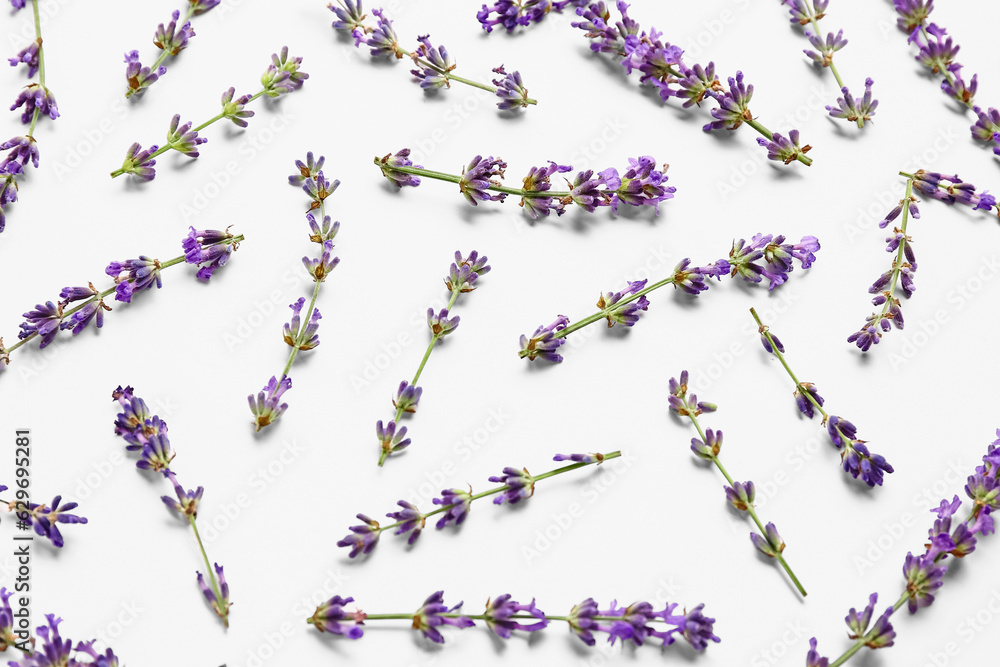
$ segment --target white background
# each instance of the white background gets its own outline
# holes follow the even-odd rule
[[[751,109],[773,131],[796,126],[813,149],[814,166],[766,164],[751,129],[715,136],[699,131],[709,112],[665,106],[607,60],[592,55],[566,15],[514,36],[481,33],[474,2],[401,1],[387,7],[407,45],[427,31],[457,58],[460,74],[484,81],[499,63],[520,71],[539,105],[509,119],[463,85],[429,97],[410,81],[407,62],[380,64],[335,37],[323,2],[229,2],[196,20],[197,37],[142,99],[125,104],[122,52],[134,48],[151,61],[153,29],[175,8],[170,2],[66,2],[49,1],[44,33],[48,78],[63,117],[38,124],[42,165],[24,180],[0,241],[0,332],[13,343],[21,313],[71,284],[106,284],[105,265],[144,253],[164,259],[178,255],[186,227],[234,227],[248,237],[229,265],[203,286],[185,266],[164,272],[164,287],[108,314],[105,327],[39,350],[21,348],[0,380],[4,477],[13,474],[14,428],[32,428],[35,498],[61,493],[79,499],[89,525],[67,527],[62,551],[35,542],[33,614],[56,612],[75,641],[104,633],[127,665],[200,664],[496,664],[509,659],[569,664],[696,662],[700,665],[801,665],[812,634],[831,659],[849,646],[842,617],[878,590],[888,606],[904,588],[900,570],[907,551],[922,549],[931,503],[960,492],[995,430],[996,221],[987,214],[928,202],[910,228],[919,262],[917,294],[903,306],[908,329],[891,333],[866,356],[844,341],[872,309],[865,289],[891,262],[876,222],[901,194],[900,168],[954,172],[984,188],[996,187],[996,160],[967,137],[972,116],[959,114],[915,62],[889,3],[834,0],[822,28],[843,28],[851,43],[835,60],[857,95],[870,75],[881,103],[874,124],[862,131],[825,115],[837,92],[829,72],[815,71],[800,51],[809,45],[775,1],[635,2],[632,15],[728,75],[741,67],[756,90]],[[699,657],[685,648],[587,649],[560,622],[538,636],[501,642],[481,628],[467,630],[440,650],[418,638],[406,622],[371,624],[358,643],[323,637],[303,624],[317,602],[335,593],[354,596],[369,613],[412,611],[437,588],[475,614],[487,598],[507,592],[558,615],[590,595],[601,602],[667,598],[689,608],[703,601],[723,642]],[[669,164],[677,195],[659,215],[579,212],[527,225],[515,201],[471,208],[452,185],[432,181],[397,193],[388,188],[371,159],[409,145],[428,168],[454,172],[475,153],[503,155],[511,185],[548,158],[580,168],[625,167],[628,157],[647,153]],[[732,240],[759,232],[821,238],[817,265],[772,294],[727,280],[694,302],[662,290],[636,327],[620,336],[594,325],[580,334],[560,367],[518,360],[517,337],[563,313],[576,320],[593,312],[597,296],[638,277],[663,278],[683,256],[702,263],[726,256]],[[350,562],[336,544],[359,511],[379,517],[414,491],[487,483],[505,464],[547,471],[554,453],[620,449],[629,453],[627,469],[589,470],[540,483],[535,497],[514,511],[479,502],[461,531],[428,529],[413,550],[388,534],[367,562]],[[308,149],[327,156],[326,174],[344,182],[328,207],[343,226],[336,250],[343,261],[320,293],[322,345],[296,362],[286,416],[261,438],[253,436],[246,399],[284,366],[286,306],[310,289],[298,258],[312,252],[303,215],[308,200],[285,179]],[[232,588],[232,627],[227,633],[203,603],[193,572],[203,567],[188,529],[158,501],[170,485],[135,469],[114,432],[111,390],[130,383],[168,423],[181,482],[207,487],[199,519]],[[993,654],[992,642],[964,620],[978,614],[990,633],[1000,590],[992,539],[950,572],[936,604],[912,618],[897,614],[897,647],[855,659],[858,665],[923,665],[954,643],[951,664],[972,664]],[[285,44],[303,58],[308,84],[276,104],[258,103],[249,129],[212,125],[199,160],[165,154],[152,184],[108,179],[131,142],[161,143],[173,112],[196,122],[216,114],[221,91],[254,92],[270,54]],[[748,524],[726,508],[718,472],[699,466],[687,447],[694,430],[667,414],[666,381],[685,367],[719,411],[703,423],[725,431],[723,461],[736,478],[756,480],[762,519],[775,522],[788,544],[786,556],[811,594],[800,601],[780,571],[751,549]],[[425,389],[410,451],[377,470],[374,422],[391,416],[393,391],[414,372],[427,338],[422,312],[445,292],[441,281],[456,249],[487,253],[494,270],[454,308],[463,324],[433,355],[420,383]],[[771,318],[799,378],[816,382],[831,411],[857,423],[860,437],[897,467],[882,489],[869,490],[840,471],[837,452],[822,435],[802,460],[820,425],[797,416],[788,376],[760,347],[748,313],[751,306]],[[961,60],[983,76],[978,97],[984,104],[1000,100],[993,31],[972,0],[951,0],[933,14],[962,44]],[[27,43],[31,14],[4,11],[5,55]],[[23,69],[2,68],[0,84],[12,100],[24,80]],[[239,171],[224,188],[210,185],[231,161]],[[553,525],[575,503],[583,512],[565,530]],[[2,117],[5,136],[24,132],[12,112]],[[499,413],[503,424],[484,440],[483,429]],[[461,441],[478,437],[475,453]]]

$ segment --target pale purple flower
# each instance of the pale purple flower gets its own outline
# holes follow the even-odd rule
[[[252,395],[248,396],[249,405],[254,418],[253,424],[258,432],[267,426],[276,422],[287,409],[289,404],[281,402],[282,395],[292,386],[291,378],[284,376],[280,379],[273,375],[267,385],[257,394],[256,398]]]
[[[528,358],[531,362],[538,358],[555,363],[561,362],[563,358],[557,351],[565,342],[565,338],[556,336],[556,334],[566,328],[569,324],[569,319],[561,314],[555,321],[546,326],[539,326],[530,337],[521,334],[520,341],[520,349],[518,353],[520,358]]]
[[[507,73],[502,65],[492,70],[503,78],[492,80],[493,85],[497,87],[495,94],[501,100],[496,104],[500,110],[508,110],[529,107],[528,90],[524,87],[521,75],[518,71]]]

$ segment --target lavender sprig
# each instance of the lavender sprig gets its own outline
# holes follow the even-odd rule
[[[830,116],[856,123],[859,128],[863,128],[866,122],[871,121],[879,102],[871,97],[871,88],[874,82],[871,78],[866,79],[865,93],[862,97],[854,98],[843,81],[834,63],[834,53],[847,45],[848,41],[844,39],[842,29],[835,35],[830,31],[824,39],[817,22],[825,16],[829,0],[783,0],[783,4],[789,8],[791,23],[803,27],[804,34],[816,51],[806,49],[804,53],[821,67],[828,68],[834,76],[843,94],[836,107],[826,106]]]
[[[302,57],[288,57],[288,47],[282,47],[280,53],[271,55],[272,62],[261,76],[262,89],[252,95],[235,96],[235,87],[223,92],[221,99],[222,110],[215,116],[195,127],[191,121],[180,125],[180,115],[172,117],[167,136],[167,141],[163,146],[152,145],[145,149],[137,142],[128,147],[122,167],[110,173],[115,178],[124,174],[130,174],[142,181],[151,181],[155,176],[156,158],[171,149],[196,159],[199,154],[197,146],[208,141],[198,133],[220,120],[227,119],[243,129],[248,126],[247,118],[253,117],[254,111],[244,108],[263,95],[273,99],[298,90],[309,77],[307,73],[300,71]]]
[[[13,646],[24,653],[24,657],[7,663],[11,667],[54,667],[58,665],[66,665],[70,667],[118,667],[119,660],[110,647],[102,653],[98,653],[94,648],[96,638],[86,642],[77,642],[75,648],[71,639],[64,639],[60,636],[58,627],[62,620],[53,614],[46,614],[47,624],[36,627],[35,636],[19,640],[13,632],[13,615],[8,600],[14,593],[2,587],[0,594],[3,608],[0,612],[0,651],[6,650],[7,646]],[[37,638],[41,638],[41,647],[36,649]]]
[[[895,253],[892,265],[869,288],[874,306],[882,306],[881,310],[871,314],[860,329],[849,336],[847,342],[856,344],[862,351],[867,352],[873,344],[878,344],[883,334],[892,328],[903,329],[904,321],[896,291],[897,285],[906,298],[910,298],[915,290],[913,277],[917,268],[911,237],[907,235],[907,227],[910,217],[919,218],[918,200],[913,194],[914,189],[931,198],[950,204],[962,204],[977,210],[990,210],[998,208],[996,198],[987,191],[977,192],[974,185],[963,181],[956,175],[946,175],[921,169],[914,173],[898,172],[907,179],[904,197],[886,216],[879,224],[879,228],[885,228],[902,214],[900,227],[893,227],[893,235],[886,238],[887,252]]]
[[[676,378],[671,378],[669,382],[670,395],[668,399],[670,410],[680,416],[688,418],[695,427],[700,437],[691,439],[691,450],[697,457],[713,462],[729,483],[724,489],[727,500],[738,511],[747,513],[756,525],[760,533],[751,531],[750,537],[756,549],[768,557],[776,560],[786,572],[800,594],[804,597],[808,594],[785,560],[783,553],[786,546],[773,523],[763,524],[754,509],[755,487],[753,481],[735,482],[719,459],[723,438],[722,431],[703,430],[698,418],[701,414],[714,412],[718,409],[715,404],[699,401],[695,394],[688,394],[688,371],[681,371],[679,382]]]
[[[397,35],[390,20],[381,8],[372,11],[376,20],[374,25],[367,24],[361,0],[336,0],[337,5],[331,4],[327,6],[337,17],[332,26],[336,31],[352,36],[356,47],[368,46],[372,57],[393,57],[398,60],[405,58],[411,59],[416,69],[410,70],[415,80],[426,92],[449,88],[452,81],[490,92],[499,98],[498,108],[502,110],[518,109],[537,104],[535,99],[530,98],[518,70],[508,73],[501,64],[492,71],[501,77],[492,81],[492,85],[477,82],[454,74],[456,64],[444,46],[434,47],[428,35],[418,36],[418,45],[411,51],[400,46]]]
[[[966,519],[954,526],[954,518],[963,503],[956,494],[951,501],[943,499],[938,507],[930,510],[937,517],[928,533],[928,541],[919,557],[908,552],[902,570],[907,585],[899,599],[883,613],[869,629],[878,597],[877,592],[871,595],[867,606],[861,613],[852,608],[845,620],[855,643],[843,654],[833,661],[820,657],[813,637],[807,664],[819,667],[839,667],[864,648],[877,649],[894,645],[895,632],[890,621],[893,614],[906,605],[911,615],[932,604],[936,593],[943,585],[948,566],[947,557],[963,558],[976,550],[978,539],[995,532],[994,520],[990,514],[1000,509],[1000,438],[991,443],[981,465],[975,469],[975,474],[968,477],[965,492],[972,502],[972,507]]]
[[[490,630],[502,638],[508,639],[514,630],[533,632],[544,630],[551,621],[564,621],[576,636],[589,646],[596,645],[595,632],[607,633],[610,644],[619,639],[641,646],[648,638],[659,639],[664,647],[673,644],[679,635],[697,651],[703,651],[709,643],[722,641],[714,633],[714,619],[703,615],[704,604],[700,604],[689,612],[676,613],[677,604],[668,602],[663,610],[655,611],[652,604],[641,601],[622,608],[614,601],[603,611],[592,597],[574,606],[567,616],[547,615],[536,606],[534,598],[529,605],[518,603],[508,593],[487,601],[485,614],[466,614],[461,612],[462,602],[450,607],[444,603],[443,591],[437,591],[428,597],[416,612],[389,614],[367,614],[359,609],[347,610],[354,598],[343,598],[338,595],[318,606],[313,615],[305,621],[320,631],[355,639],[363,637],[365,621],[406,620],[427,639],[441,645],[446,641],[439,628],[445,625],[461,629],[475,626],[477,620],[484,621]]]
[[[542,21],[548,13],[561,13],[568,7],[574,9],[587,4],[587,0],[495,0],[494,4],[490,6],[484,4],[477,14],[477,18],[485,32],[490,33],[496,25],[501,25],[511,34],[519,26],[525,26]]]
[[[408,447],[412,441],[406,437],[407,428],[399,423],[404,413],[411,414],[415,412],[423,390],[417,383],[432,352],[438,342],[457,328],[460,321],[460,316],[449,316],[460,294],[474,291],[479,278],[491,270],[487,257],[474,250],[464,257],[459,250],[455,252],[455,261],[451,264],[449,274],[444,281],[451,295],[446,307],[437,312],[428,307],[427,320],[431,337],[422,359],[412,379],[408,382],[404,380],[400,384],[393,402],[395,409],[394,418],[384,425],[380,419],[376,426],[376,434],[380,444],[378,466],[382,466],[389,455],[399,452]]]
[[[303,256],[302,261],[314,282],[314,286],[308,308],[303,313],[306,298],[302,297],[290,306],[293,313],[291,321],[284,326],[284,341],[291,349],[287,362],[280,377],[272,376],[268,383],[255,398],[253,394],[248,396],[249,407],[254,417],[253,424],[257,432],[277,421],[289,406],[282,401],[282,396],[291,386],[291,379],[288,374],[299,352],[313,349],[320,344],[318,333],[319,321],[322,316],[316,305],[321,286],[331,272],[339,263],[339,258],[332,256],[335,238],[340,226],[340,222],[332,222],[325,209],[326,198],[334,192],[340,184],[339,180],[328,181],[322,170],[325,159],[322,155],[317,162],[312,152],[308,152],[306,162],[295,160],[299,172],[288,177],[290,184],[301,188],[310,197],[310,205],[306,215],[311,231],[309,240],[320,245],[319,256],[313,259]],[[318,211],[318,220],[312,211]]]
[[[610,206],[615,215],[621,204],[637,207],[653,206],[657,214],[659,203],[674,198],[675,188],[667,185],[666,164],[660,171],[653,156],[629,158],[629,166],[622,175],[613,166],[596,174],[591,170],[578,172],[573,182],[566,179],[568,190],[556,191],[551,189],[551,177],[557,173],[568,173],[573,167],[549,161],[547,166],[532,167],[524,179],[522,188],[513,188],[502,185],[507,163],[500,157],[475,155],[460,175],[428,170],[409,161],[410,150],[404,148],[396,153],[373,159],[385,178],[398,187],[419,186],[421,176],[457,184],[460,192],[471,205],[477,206],[479,201],[504,201],[509,195],[521,197],[519,204],[532,219],[549,215],[552,211],[561,216],[568,205],[574,204],[591,213],[600,207]]]
[[[841,453],[842,468],[857,480],[858,477],[870,487],[882,486],[884,475],[895,471],[883,456],[871,453],[865,441],[856,438],[856,425],[838,416],[829,414],[824,408],[824,399],[818,392],[815,385],[809,382],[800,382],[789,366],[784,356],[784,347],[780,340],[770,332],[768,327],[763,324],[755,310],[751,307],[750,312],[758,326],[762,344],[765,350],[777,358],[795,385],[794,397],[799,411],[811,420],[817,412],[822,415],[822,425],[826,426],[832,443]]]
[[[197,278],[204,281],[209,280],[214,271],[223,266],[244,239],[243,235],[234,236],[226,230],[197,230],[193,228],[181,243],[186,253],[164,262],[144,255],[123,262],[113,261],[105,268],[105,273],[114,279],[114,286],[99,292],[94,285],[65,287],[60,291],[59,302],[47,301],[24,313],[25,321],[21,323],[18,342],[6,349],[0,337],[0,369],[10,364],[10,354],[33,339],[39,339],[39,349],[48,346],[62,330],[70,330],[73,336],[78,335],[93,322],[98,329],[103,326],[104,313],[113,309],[103,301],[114,293],[116,301],[130,303],[133,295],[162,285],[161,272],[166,268],[185,263],[198,266]],[[78,305],[67,307],[70,303],[78,301]]]
[[[376,520],[364,514],[355,515],[363,524],[350,527],[350,533],[344,538],[337,542],[337,546],[351,549],[349,557],[354,558],[361,554],[369,554],[376,546],[382,532],[395,529],[394,535],[399,536],[407,535],[408,544],[415,544],[429,517],[444,514],[434,525],[439,531],[449,525],[459,526],[468,517],[472,501],[495,495],[494,504],[506,503],[513,505],[533,495],[536,482],[584,467],[620,457],[620,450],[604,454],[589,454],[555,455],[554,461],[574,461],[568,465],[535,475],[528,473],[527,469],[505,468],[501,476],[490,476],[489,481],[503,484],[473,495],[471,488],[467,491],[460,489],[443,489],[441,498],[434,498],[433,503],[439,507],[425,513],[409,502],[401,500],[396,503],[401,509],[385,515],[397,521],[383,526]]]
[[[139,452],[136,468],[160,474],[171,483],[175,497],[165,496],[160,498],[166,506],[185,519],[191,528],[198,544],[208,576],[208,585],[202,572],[196,572],[198,585],[216,615],[222,619],[225,627],[229,628],[229,589],[221,565],[210,563],[196,524],[197,512],[204,490],[201,486],[194,490],[185,490],[178,481],[175,473],[170,467],[175,455],[169,442],[167,424],[156,415],[151,414],[147,405],[140,397],[134,395],[133,388],[119,386],[112,394],[112,398],[119,403],[123,411],[117,415],[114,432],[126,441],[126,450]]]
[[[677,264],[670,276],[648,286],[646,280],[630,282],[625,290],[615,293],[602,293],[597,304],[599,311],[572,324],[566,316],[560,315],[551,325],[538,327],[531,336],[520,336],[518,357],[533,361],[539,358],[552,362],[561,362],[564,358],[557,352],[571,333],[596,322],[606,320],[609,327],[619,324],[630,327],[637,323],[641,311],[646,311],[651,303],[644,296],[668,284],[694,297],[709,289],[713,277],[720,281],[725,274],[733,278],[739,276],[749,283],[759,284],[767,278],[770,291],[787,281],[794,268],[793,260],[798,260],[802,269],[810,269],[821,246],[815,236],[805,236],[798,244],[786,243],[784,236],[756,234],[749,243],[743,239],[734,242],[727,259],[720,259],[704,267],[690,267],[691,261],[686,258]]]
[[[0,505],[6,505],[7,511],[17,516],[18,521],[32,526],[37,535],[47,538],[55,547],[60,548],[64,546],[64,540],[56,524],[85,524],[89,522],[86,518],[69,513],[79,505],[75,502],[61,503],[62,495],[57,495],[49,505],[35,503],[28,501],[27,485],[22,487],[19,483],[15,500],[7,501],[0,499]],[[7,491],[7,486],[0,484],[0,492]]]
[[[741,70],[728,79],[728,87],[716,77],[714,64],[687,66],[683,59],[683,50],[677,46],[660,40],[661,33],[652,27],[647,33],[627,12],[629,5],[621,0],[616,5],[621,19],[612,23],[608,7],[602,1],[577,8],[576,13],[583,19],[571,24],[585,32],[593,52],[608,54],[619,59],[626,73],[640,72],[640,84],[654,85],[664,103],[672,97],[684,98],[684,108],[701,104],[707,97],[718,105],[711,110],[712,121],[702,127],[705,132],[722,129],[735,130],[745,123],[763,136],[757,142],[767,150],[770,159],[789,164],[794,160],[810,166],[813,160],[805,155],[812,146],[799,146],[797,130],[790,131],[787,137],[779,133],[773,133],[755,118],[748,107],[755,88],[745,82]]]
[[[144,67],[139,60],[139,52],[134,50],[125,54],[127,88],[125,95],[126,99],[142,92],[166,73],[167,69],[163,64],[167,58],[176,56],[187,47],[190,38],[195,36],[190,19],[205,13],[219,4],[222,0],[188,0],[189,6],[183,18],[180,17],[180,10],[176,10],[172,13],[170,22],[165,25],[161,23],[154,34],[154,45],[161,51],[151,66]]]
[[[13,111],[24,106],[20,122],[29,126],[25,135],[14,137],[0,144],[0,151],[10,151],[0,162],[0,233],[5,229],[5,209],[8,204],[18,201],[18,177],[23,175],[30,164],[37,169],[39,164],[39,151],[34,133],[39,118],[44,115],[54,120],[60,116],[54,95],[47,87],[44,53],[38,4],[38,0],[31,0],[36,39],[8,61],[14,67],[22,63],[26,65],[29,79],[38,74],[38,82],[27,85],[19,94],[9,110]],[[26,2],[14,3],[15,11],[24,7]]]

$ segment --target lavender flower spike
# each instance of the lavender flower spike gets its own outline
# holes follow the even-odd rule
[[[20,630],[21,638],[13,634],[7,626],[12,623],[14,618],[7,599],[13,594],[3,587],[0,591],[0,597],[3,601],[3,609],[0,613],[0,643],[3,650],[11,646],[23,652],[24,656],[6,663],[11,667],[46,667],[60,665],[66,665],[70,667],[118,667],[119,661],[112,648],[108,648],[102,653],[98,653],[93,647],[97,639],[77,642],[74,648],[73,641],[60,635],[59,624],[64,621],[53,614],[46,614],[46,624],[38,626],[35,630],[35,636],[31,637],[26,627]]]
[[[494,93],[501,100],[496,104],[500,110],[510,110],[537,104],[536,100],[530,98],[518,71],[506,72],[502,65],[492,70],[502,78],[492,80],[492,86],[467,79],[455,74],[456,63],[444,46],[433,46],[429,35],[417,36],[417,44],[411,51],[403,47],[390,19],[382,9],[372,10],[373,21],[369,22],[360,0],[337,0],[327,6],[337,16],[332,26],[340,35],[353,41],[355,48],[368,47],[372,58],[410,59],[416,68],[409,71],[422,89],[431,93],[450,88],[453,81]]]
[[[479,278],[491,270],[487,257],[474,250],[464,257],[460,251],[455,252],[455,261],[450,265],[448,274],[443,280],[450,293],[449,302],[441,309],[428,308],[427,323],[431,335],[426,351],[412,379],[401,383],[393,401],[394,415],[385,425],[381,419],[377,423],[376,432],[380,444],[378,465],[382,466],[389,456],[400,452],[411,444],[410,438],[404,438],[408,428],[399,424],[404,414],[415,412],[423,390],[417,385],[425,366],[437,344],[456,330],[460,322],[460,317],[450,315],[460,295],[474,291],[478,285]]]
[[[305,216],[310,230],[309,240],[319,245],[318,256],[314,258],[302,257],[302,263],[314,282],[311,298],[306,307],[306,297],[301,297],[289,306],[293,314],[283,328],[283,340],[290,348],[288,359],[279,378],[274,375],[255,400],[252,394],[247,397],[251,411],[254,416],[253,424],[257,432],[277,422],[287,409],[289,404],[282,401],[282,396],[292,385],[289,373],[299,353],[315,349],[320,343],[319,329],[322,316],[316,305],[321,287],[339,262],[339,258],[333,256],[335,239],[340,226],[339,222],[331,223],[331,218],[326,215],[326,199],[339,185],[339,181],[328,182],[322,170],[325,159],[322,155],[317,161],[310,151],[306,157],[306,161],[296,160],[295,165],[298,172],[287,178],[289,184],[301,188],[310,199],[310,204]],[[314,211],[318,213],[322,225],[318,222]]]
[[[25,528],[30,524],[36,534],[49,540],[54,547],[60,548],[64,546],[64,540],[57,524],[85,524],[89,522],[86,518],[70,513],[79,505],[74,502],[62,503],[62,496],[58,495],[49,505],[30,502],[26,503],[22,500],[14,500],[8,501],[0,499],[0,505],[4,505],[10,513],[16,515],[19,526],[23,522]],[[0,492],[7,491],[7,486],[0,484]],[[0,633],[0,642],[4,641],[1,631]]]
[[[692,438],[691,450],[699,458],[713,463],[728,482],[728,486],[723,486],[727,502],[738,511],[748,514],[760,532],[750,532],[750,539],[758,550],[779,563],[803,597],[808,594],[783,556],[785,545],[773,523],[762,524],[754,508],[755,486],[752,481],[735,482],[721,462],[720,457],[723,439],[721,431],[703,430],[698,418],[701,414],[715,412],[716,405],[700,401],[696,395],[688,392],[688,371],[682,371],[679,378],[670,378],[668,385],[668,404],[671,411],[680,417],[687,417],[697,430],[699,437]]]

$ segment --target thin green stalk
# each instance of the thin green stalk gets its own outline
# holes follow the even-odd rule
[[[807,592],[784,558],[782,553],[776,551],[775,558],[786,572],[799,592],[803,597],[807,596]],[[695,414],[697,407],[688,405],[686,411],[688,417],[697,430],[703,442],[707,444],[708,440]],[[712,455],[711,460],[723,475],[731,487],[735,488],[735,482],[723,465],[717,455]],[[747,511],[762,535],[766,537],[767,531],[755,511],[753,505],[747,504]]]
[[[194,128],[191,131],[198,132],[220,120],[225,118],[225,112],[223,111]],[[175,150],[173,146],[169,143],[159,147],[160,148],[150,154],[147,160],[153,159],[169,150]],[[125,166],[111,172],[111,177],[115,178],[125,173]],[[263,89],[255,94],[245,104],[249,104],[265,93]]]
[[[82,309],[89,304],[102,299],[110,295],[116,291],[116,285],[103,291],[67,310],[63,311],[63,318],[67,317]],[[8,355],[37,336],[37,332],[33,332],[10,347],[4,350]],[[185,262],[185,255],[179,256],[160,263],[160,270]],[[244,234],[241,234],[234,237],[216,243],[208,244],[204,247],[221,244],[228,244],[235,245],[245,240]],[[130,278],[123,282],[134,282],[134,278]]]
[[[38,4],[39,0],[32,0],[33,17],[36,37],[38,44],[38,53],[39,65],[38,69],[39,79],[39,84],[45,89],[45,83],[46,77],[44,55],[42,41],[39,9]],[[40,116],[40,108],[36,107],[33,113],[27,134],[29,137],[33,136],[34,131],[37,122]]]
[[[769,140],[773,140],[773,133],[762,124],[754,119],[745,119],[744,122],[755,130],[760,134]],[[807,166],[811,166],[813,160],[800,151],[796,155],[796,159]]]
[[[909,218],[909,205],[912,197],[913,183],[916,176],[903,172],[898,172],[903,176],[907,177],[906,187],[901,214],[901,223],[899,229],[904,239],[899,245],[892,267],[893,274],[888,291],[887,299],[883,307],[881,315],[883,319],[889,311],[894,299],[895,291],[904,262],[905,250],[909,242],[906,238],[907,227]]]
[[[509,195],[529,198],[551,197],[557,199],[562,199],[573,194],[569,191],[539,190],[528,190],[492,184],[485,189],[492,191]],[[410,166],[393,166],[388,169],[393,172],[397,172],[415,175],[457,184],[462,183],[462,176]],[[381,167],[380,159],[376,157],[373,162]]]
[[[446,78],[446,80],[452,80],[495,94],[498,89],[496,86],[481,83],[455,75],[448,71],[437,66],[423,58],[416,56],[411,52],[404,49],[397,44],[395,48],[404,56],[412,59],[415,63],[434,71]],[[525,98],[524,103],[531,105],[537,105],[537,101],[530,98]]]
[[[209,560],[197,527],[195,518],[190,515],[186,515],[189,523],[194,533],[209,576],[213,592],[218,602],[217,614],[221,617],[224,623],[225,627],[229,628],[228,617],[228,608],[221,592],[214,569]]]
[[[671,276],[634,293],[607,307],[589,316],[571,324],[563,329],[554,334],[553,338],[563,338],[572,333],[588,325],[605,318],[616,310],[627,304],[632,302],[657,289],[664,286],[675,282],[675,275]]]
[[[537,475],[531,475],[533,483],[590,465],[595,465],[611,459],[619,458],[621,454],[620,449],[610,453],[604,454],[600,460],[592,462],[578,462],[568,465]],[[507,485],[502,485],[471,496],[470,502],[506,491],[511,488]],[[440,506],[436,509],[422,515],[424,519],[445,512],[458,505],[458,502]],[[407,521],[398,521],[384,526],[379,526],[379,532],[394,529]]]

